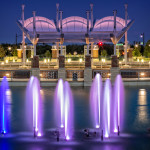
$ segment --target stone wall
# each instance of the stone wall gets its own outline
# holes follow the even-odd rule
[[[110,70],[111,76],[111,80],[112,84],[114,84],[116,76],[119,74],[120,74],[120,68],[118,67],[112,67]]]
[[[58,79],[60,79],[60,78],[64,80],[65,82],[66,78],[66,72],[65,68],[59,68],[58,71]]]
[[[31,68],[31,76],[34,76],[38,78],[40,82],[40,69],[38,68]]]
[[[91,86],[92,82],[92,69],[90,68],[85,68],[84,73],[84,86]]]

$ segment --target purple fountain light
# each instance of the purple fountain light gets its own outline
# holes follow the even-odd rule
[[[10,118],[8,112],[9,102],[8,95],[9,91],[9,87],[8,82],[6,77],[4,77],[1,83],[0,92],[0,130],[2,134],[8,133],[9,129],[9,125],[10,123],[9,124]]]
[[[103,127],[104,137],[108,138],[110,135],[110,121],[111,117],[110,119],[111,113],[111,102],[112,96],[111,83],[109,79],[108,78],[105,82],[104,89],[103,105]]]
[[[124,109],[124,87],[121,75],[117,75],[113,89],[113,93],[111,83],[109,79],[106,80],[104,86],[104,91],[102,91],[102,79],[100,75],[101,74],[97,74],[92,84],[90,94],[90,103],[92,118],[94,123],[94,127],[99,128],[99,126],[102,130],[102,138],[103,136],[106,138],[110,137],[110,133],[113,131],[114,132],[118,132],[118,136],[121,128],[123,127]]]
[[[40,85],[39,80],[35,77],[32,76],[29,81],[27,86],[26,93],[26,111],[27,117],[26,115],[28,124],[30,130],[33,130],[34,128],[34,136],[41,136],[42,134],[42,97],[40,91]]]
[[[71,90],[68,82],[66,80],[65,84],[62,79],[59,79],[58,83],[56,87],[55,94],[55,111],[56,117],[55,115],[57,126],[58,124],[58,127],[64,128],[65,132],[65,138],[66,140],[70,140],[72,136],[73,132],[73,99]]]
[[[59,79],[57,86],[56,85],[54,100],[55,98],[55,114],[56,116],[55,115],[57,126],[63,128],[64,126],[64,83],[62,79]]]
[[[66,140],[70,140],[72,136],[73,126],[73,99],[71,89],[69,83],[66,81],[64,84],[64,92],[65,108],[65,134]]]
[[[91,115],[93,120],[92,122],[94,123],[94,127],[96,128],[100,128],[101,122],[101,111],[102,95],[102,79],[100,74],[96,74],[94,81],[93,81],[90,93],[90,99]]]
[[[113,123],[114,123],[113,126],[113,131],[115,132],[119,132],[120,127],[122,127],[121,123],[122,124],[124,114],[123,113],[124,107],[123,109],[124,103],[124,87],[123,82],[121,76],[122,75],[117,75],[114,86],[113,104],[113,117],[112,115]]]

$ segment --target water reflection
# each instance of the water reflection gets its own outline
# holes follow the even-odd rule
[[[145,89],[140,89],[139,92],[138,104],[141,105],[147,105],[147,93]]]
[[[137,113],[138,121],[142,122],[143,123],[147,123],[148,119],[148,115],[147,102],[147,93],[145,89],[140,89],[139,92],[138,100],[138,104],[139,106],[137,108]]]
[[[42,89],[40,89],[40,93],[42,97],[42,100],[44,100],[44,90]]]

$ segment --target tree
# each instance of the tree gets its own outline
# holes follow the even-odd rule
[[[1,45],[0,48],[0,58],[6,57],[5,56],[5,51],[3,47]]]
[[[47,58],[51,56],[50,52],[49,51],[48,49],[45,54],[45,55]]]
[[[143,55],[148,58],[149,56],[150,58],[150,39],[149,42],[148,40],[144,49],[144,54]]]
[[[44,56],[47,50],[49,50],[51,53],[51,48],[53,48],[49,45],[41,44],[43,45],[39,44],[37,46],[37,55],[41,56],[42,58]]]
[[[12,50],[12,54],[13,56],[17,56],[17,46],[13,46]]]
[[[135,45],[135,46],[132,52],[133,57],[140,57],[141,55],[141,51],[140,53],[141,49],[141,46],[139,45]]]
[[[31,58],[31,50],[28,50],[27,53],[27,58]]]
[[[106,50],[102,50],[102,57],[106,57],[107,55],[107,51]]]

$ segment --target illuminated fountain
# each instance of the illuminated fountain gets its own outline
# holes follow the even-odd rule
[[[101,122],[101,113],[102,97],[102,79],[100,75],[101,74],[96,74],[94,81],[93,81],[90,93],[90,104],[91,110],[92,120],[93,118],[92,122],[94,123],[94,127],[96,128],[100,128]]]
[[[103,92],[102,85],[102,79],[100,75],[101,74],[96,74],[95,78],[92,84],[90,94],[90,104],[92,119],[93,124],[94,122],[94,128],[99,128],[101,129],[97,131],[99,132],[102,131],[101,134],[101,139],[103,139],[103,137],[108,138],[112,132],[112,131],[119,134],[121,129],[123,125],[123,123],[124,113],[123,115],[124,110],[123,105],[124,107],[124,87],[121,75],[118,75],[114,84],[113,91],[112,89],[111,82],[108,78],[105,82],[104,86],[104,90]]]
[[[62,79],[59,79],[55,92],[55,98],[54,96],[55,100],[55,114],[56,116],[55,115],[57,126],[63,128],[64,126],[64,83]]]
[[[124,108],[123,109],[124,104],[124,87],[123,82],[121,76],[122,75],[118,75],[116,78],[114,86],[113,104],[113,113],[112,117],[113,121],[113,131],[119,135],[120,129],[120,127],[122,127],[123,116],[124,116],[123,114],[124,110],[123,112]]]
[[[4,77],[1,83],[0,92],[0,130],[2,134],[8,133],[9,129],[9,126],[10,122],[9,124],[10,119],[8,110],[9,104],[9,99],[8,94],[10,91],[9,92],[9,87],[8,82],[6,77]]]
[[[111,122],[110,124],[111,119],[110,121],[111,117],[110,118],[111,114],[111,105],[112,95],[111,97],[112,93],[111,86],[111,82],[108,78],[105,82],[104,89],[103,105],[103,119],[102,124],[104,137],[107,138],[110,136],[110,128]]]
[[[26,114],[28,126],[30,130],[34,130],[34,137],[41,136],[42,134],[42,97],[40,91],[40,85],[39,80],[35,77],[32,76],[29,81],[27,86],[26,93]]]
[[[59,79],[55,92],[55,107],[56,113],[55,111],[56,117],[55,115],[57,126],[63,129],[64,129],[65,138],[66,140],[70,140],[72,136],[73,132],[73,99],[71,89],[68,82],[63,82],[63,80],[61,79]]]

